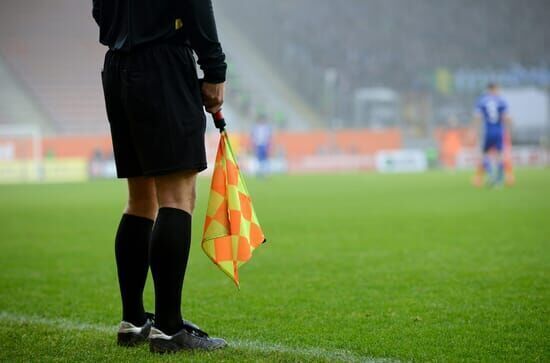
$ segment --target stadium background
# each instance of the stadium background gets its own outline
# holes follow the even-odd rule
[[[245,176],[255,207],[268,241],[240,271],[240,292],[208,259],[199,247],[211,179],[206,175],[198,179],[192,248],[183,296],[183,315],[208,331],[229,340],[229,349],[214,353],[183,353],[168,358],[149,355],[146,345],[129,351],[115,346],[116,325],[121,319],[113,247],[113,235],[126,199],[125,180],[115,180],[111,147],[100,82],[100,72],[105,51],[98,43],[89,0],[1,0],[0,5],[0,361],[135,362],[259,362],[395,362],[550,362],[550,321],[550,170],[548,166],[550,57],[549,0],[214,0],[221,39],[228,55],[229,73],[225,111],[242,168],[254,172],[249,140],[250,129],[260,115],[266,115],[276,130],[271,166],[277,174],[265,179]],[[477,157],[477,135],[468,129],[474,102],[489,80],[500,82],[512,109],[516,184],[509,188],[473,188],[469,181]],[[150,278],[143,298],[148,312],[155,308]],[[210,123],[207,140],[211,158],[218,136]]]
[[[227,100],[224,108],[245,169],[253,168],[248,139],[249,129],[259,115],[266,115],[276,129],[272,166],[275,171],[301,172],[346,170],[421,171],[427,168],[471,168],[477,159],[476,136],[467,130],[475,101],[488,81],[498,81],[509,96],[514,124],[512,132],[515,147],[512,155],[516,165],[548,165],[550,60],[548,6],[545,0],[464,2],[456,1],[437,2],[425,0],[408,3],[401,1],[348,1],[346,5],[326,0],[289,2],[235,0],[215,2],[221,37],[230,63]],[[0,181],[83,179],[86,174],[113,177],[112,156],[99,76],[105,49],[97,43],[97,29],[90,16],[89,3],[59,0],[49,2],[4,0],[0,17],[0,139]],[[212,132],[209,137],[210,155],[216,139]],[[36,161],[45,161],[36,171]]]

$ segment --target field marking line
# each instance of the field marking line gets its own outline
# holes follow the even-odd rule
[[[376,363],[382,363],[399,362],[398,360],[389,358],[378,358],[361,356],[345,350],[330,350],[314,347],[290,347],[285,345],[262,342],[237,339],[228,339],[231,348],[253,351],[264,353],[281,353],[299,356],[306,358],[315,358],[333,361]],[[8,323],[36,325],[40,325],[67,330],[84,331],[93,331],[112,334],[114,335],[117,330],[117,326],[111,326],[98,324],[77,322],[61,318],[48,318],[30,315],[31,316],[17,314],[4,311],[0,311],[0,321]]]

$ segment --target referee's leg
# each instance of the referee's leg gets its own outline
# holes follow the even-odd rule
[[[128,200],[125,213],[150,219],[151,220],[155,220],[158,208],[158,202],[156,193],[155,182],[152,177],[135,177],[127,179],[128,189]]]
[[[117,270],[122,303],[122,309],[123,321],[138,326],[143,326],[147,320],[143,304],[143,293],[149,266],[149,245],[153,224],[158,208],[154,180],[145,177],[128,178],[128,202],[118,227],[115,240],[115,253],[117,265]]]
[[[183,327],[181,311],[181,295],[190,247],[191,239],[191,224],[196,195],[195,188],[197,171],[183,171],[167,175],[154,177],[155,186],[159,209],[151,240],[150,255],[150,262],[155,288],[155,327],[167,334],[171,335],[180,331]]]
[[[156,195],[158,202],[160,208],[173,208],[182,210],[192,215],[195,207],[196,193],[196,185],[197,171],[183,171],[181,172],[174,173],[167,175],[154,177],[154,181],[156,188]]]

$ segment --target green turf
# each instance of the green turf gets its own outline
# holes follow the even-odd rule
[[[229,350],[208,354],[184,353],[168,357],[154,357],[143,347],[129,351],[114,345],[114,333],[104,329],[119,323],[120,311],[113,254],[113,236],[126,195],[123,181],[94,182],[83,184],[0,186],[0,361],[131,361],[144,360],[175,361],[290,361],[333,360],[332,352],[348,351],[342,358],[376,357],[418,361],[550,361],[550,247],[550,170],[519,171],[515,188],[500,190],[473,189],[468,183],[469,174],[431,173],[419,175],[381,175],[371,174],[275,177],[267,181],[248,180],[258,215],[269,241],[241,271],[241,291],[237,291],[231,281],[208,260],[199,247],[208,186],[208,179],[201,179],[194,229],[193,249],[184,292],[184,315],[211,333],[239,343]],[[146,291],[146,307],[153,309],[151,284]],[[101,329],[77,329],[76,324],[97,324]],[[60,318],[72,323],[74,329],[63,328]]]

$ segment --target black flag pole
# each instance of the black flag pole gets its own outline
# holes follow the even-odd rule
[[[226,122],[225,121],[224,116],[221,110],[219,110],[219,111],[212,115],[214,122],[216,128],[219,129],[219,130],[221,134],[224,130],[225,131]]]

